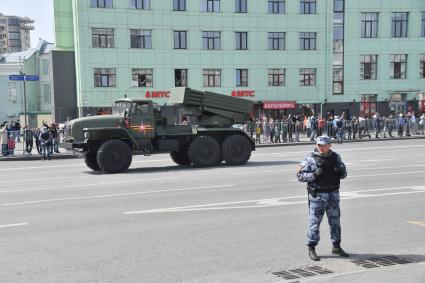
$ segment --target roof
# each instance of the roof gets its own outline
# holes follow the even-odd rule
[[[37,50],[33,48],[25,51],[20,52],[16,52],[3,54],[1,56],[4,58],[0,59],[0,63],[19,63],[21,59],[22,60],[28,60],[36,51]]]
[[[46,41],[40,38],[36,48],[32,48],[24,51],[10,53],[0,54],[0,63],[19,63],[20,60],[28,60],[35,52],[39,52],[41,54],[46,54],[50,53],[53,49],[54,48],[54,44]]]

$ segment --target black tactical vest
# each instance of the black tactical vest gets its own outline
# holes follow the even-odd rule
[[[331,152],[331,156],[324,156],[314,155],[314,158],[318,167],[322,168],[323,172],[321,176],[316,179],[313,183],[309,185],[315,188],[317,192],[329,192],[338,191],[340,187],[340,177],[337,173],[335,169],[338,168],[338,160],[336,152]]]

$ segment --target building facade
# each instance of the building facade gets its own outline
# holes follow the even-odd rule
[[[31,127],[37,127],[41,126],[42,121],[48,122],[52,122],[52,93],[53,89],[52,70],[52,54],[53,44],[40,39],[37,47],[20,52],[7,53],[0,56],[0,121],[20,120],[23,126],[25,123],[25,111],[27,115],[26,118],[27,124]],[[10,80],[10,75],[20,75],[22,74],[37,76],[38,80],[24,82],[20,81]]]
[[[321,112],[338,113],[344,110],[348,115],[377,112],[386,113],[420,109],[425,90],[425,1],[372,0],[368,1],[328,0],[195,0],[83,0],[63,1],[55,0],[55,24],[57,52],[74,55],[76,104],[80,115],[102,113],[116,99],[124,96],[149,98],[166,105],[172,87],[183,86],[237,96],[261,102],[259,111],[271,114],[288,112],[299,113]]]
[[[30,39],[30,31],[35,29],[33,25],[34,20],[24,17],[10,16],[6,16],[0,13],[0,54],[5,53],[19,52],[27,50],[31,48]]]

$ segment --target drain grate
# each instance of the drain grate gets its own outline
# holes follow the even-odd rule
[[[302,278],[325,274],[334,273],[331,270],[323,268],[319,266],[311,266],[313,267],[309,267],[301,269],[293,269],[285,271],[275,272],[272,273],[272,274],[284,279],[289,280]]]
[[[374,268],[389,266],[391,266],[399,264],[405,264],[412,263],[411,261],[395,256],[385,256],[381,257],[375,257],[367,259],[358,260],[350,261],[358,265],[369,269]]]

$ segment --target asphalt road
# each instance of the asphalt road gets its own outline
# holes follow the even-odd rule
[[[221,166],[203,169],[181,168],[173,164],[168,155],[156,155],[149,157],[137,156],[127,174],[105,175],[94,173],[84,166],[82,159],[72,160],[0,162],[0,282],[257,282],[410,282],[425,282],[425,144],[423,140],[409,140],[333,145],[347,164],[349,177],[343,181],[341,191],[343,248],[353,256],[347,259],[333,257],[330,252],[331,246],[326,218],[322,225],[318,254],[324,257],[318,264],[308,259],[306,246],[307,208],[305,184],[296,182],[295,170],[300,160],[313,148],[309,145],[258,149],[247,166],[235,167]],[[273,272],[292,270],[313,266],[325,267],[332,273],[291,280],[278,277]],[[351,261],[389,255],[393,255],[412,262],[368,269]]]

